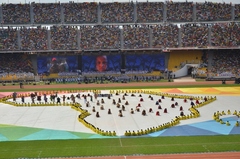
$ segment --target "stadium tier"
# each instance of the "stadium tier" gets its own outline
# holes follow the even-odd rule
[[[226,21],[239,20],[239,4],[206,2],[202,3],[194,2],[174,2],[171,1],[167,2],[127,2],[99,3],[95,2],[75,3],[37,3],[33,2],[29,4],[1,4],[1,18],[2,24],[56,24],[66,23],[70,24],[89,23],[93,24],[110,23],[136,23],[169,22],[192,22],[215,21]]]
[[[2,28],[0,30],[0,51],[46,51],[51,50],[56,51],[81,50],[113,50],[146,49],[187,48],[196,49],[200,48],[215,49],[219,47],[224,47],[239,48],[240,44],[239,18],[240,16],[240,4],[204,2],[205,3],[191,2],[170,2],[154,2],[98,3],[94,2],[76,3],[72,2],[66,3],[37,3],[33,2],[28,4],[2,4],[0,7],[0,19]]]
[[[25,51],[25,52],[58,51],[96,51],[103,50],[107,51],[126,50],[140,50],[144,49],[149,50],[158,50],[171,49],[175,50],[180,49],[211,49],[226,48],[239,49],[240,45],[240,22],[224,22],[226,23],[202,24],[167,24],[145,25],[136,24],[134,25],[127,25],[123,24],[122,26],[114,25],[101,25],[67,26],[63,25],[59,26],[51,26],[50,28],[38,26],[39,27],[30,27],[22,26],[17,28],[15,27],[0,28],[0,52],[10,52],[12,51],[19,52]]]
[[[17,53],[4,53],[0,54],[0,78],[1,82],[12,82],[27,81],[31,82],[38,81],[48,81],[61,83],[70,82],[83,82],[87,83],[108,81],[113,82],[147,81],[157,81],[163,78],[177,78],[183,76],[192,76],[192,78],[205,78],[208,80],[219,80],[223,78],[234,80],[234,78],[240,76],[240,67],[239,63],[240,57],[239,50],[225,49],[220,50],[183,50],[167,52],[140,51],[136,52],[105,52],[77,54],[65,54],[55,53],[39,54]],[[186,73],[182,74],[185,69]]]

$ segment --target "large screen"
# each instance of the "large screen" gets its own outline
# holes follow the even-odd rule
[[[126,71],[145,71],[149,72],[154,71],[161,71],[165,70],[165,55],[163,54],[138,54],[140,55],[132,54],[128,54],[130,55],[126,55]]]
[[[77,56],[39,56],[37,59],[37,64],[38,72],[39,74],[46,73],[53,73],[70,72],[76,72],[78,68],[78,61]]]
[[[98,73],[104,72],[102,73],[110,71],[113,72],[120,72],[121,68],[121,56],[119,55],[83,55],[82,58],[82,72],[100,72]]]

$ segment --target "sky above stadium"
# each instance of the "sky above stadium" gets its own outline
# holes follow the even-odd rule
[[[88,2],[104,2],[102,3],[107,2],[130,2],[131,0],[1,0],[1,3],[29,3],[33,2],[38,3],[55,3],[59,2],[64,3],[68,3],[70,1],[74,1],[75,3]],[[240,4],[240,0],[211,0],[211,2],[213,2],[224,3],[222,2],[228,3],[232,2],[232,4]],[[163,2],[166,0],[148,0],[149,2]],[[193,1],[188,1],[191,2],[204,2],[209,0],[191,0]],[[171,0],[174,2],[184,2],[187,0]],[[139,2],[146,2],[147,0],[137,0]],[[132,1],[136,2],[136,0],[134,0]]]

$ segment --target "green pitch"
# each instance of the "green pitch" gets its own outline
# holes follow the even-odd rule
[[[21,158],[56,157],[99,156],[133,155],[163,154],[178,153],[189,153],[212,152],[240,151],[240,135],[232,135],[228,136],[211,136],[169,137],[145,138],[129,138],[107,139],[95,139],[73,140],[61,140],[39,141],[10,142],[0,142],[0,158],[8,159],[9,158]]]

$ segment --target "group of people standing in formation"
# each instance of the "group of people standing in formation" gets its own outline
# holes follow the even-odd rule
[[[121,117],[123,117],[123,111],[126,111],[126,106],[130,105],[130,103],[126,100],[126,96],[128,96],[128,94],[126,93],[121,97],[123,98],[113,99],[112,100],[112,104],[119,108],[118,116]],[[136,109],[132,108],[130,110],[131,115],[132,114],[136,113],[134,112],[141,112],[142,115],[145,116],[147,115],[147,111],[149,113],[154,113],[153,108],[149,108],[149,110],[148,111],[144,109],[141,111],[140,111],[141,107],[141,103],[138,103],[135,108]],[[97,98],[95,98],[96,100],[96,106],[99,106],[99,110],[105,110],[104,106],[105,102],[106,101],[102,98],[101,100],[97,100]],[[184,116],[185,115],[183,111],[183,106],[180,106],[179,105],[178,102],[174,102],[176,103],[170,105],[170,108],[176,108],[178,105],[180,112],[180,116]],[[163,108],[162,107],[160,104],[165,97],[163,96],[162,95],[161,99],[158,99],[155,104],[156,104],[159,110]],[[99,118],[100,116],[100,112],[96,110],[96,108],[94,105],[92,108],[92,112],[96,113],[96,117]],[[141,94],[139,94],[140,100],[138,101],[143,102],[144,102],[144,99],[143,99]],[[86,105],[86,107],[90,107],[90,103],[89,101],[85,101]],[[112,114],[112,112],[110,108],[109,107],[107,114]],[[168,109],[166,108],[164,108],[163,113],[168,113]],[[151,100],[154,100],[152,96],[150,94],[148,98]],[[156,111],[156,115],[159,116],[160,116],[160,111]],[[111,99],[112,95],[108,94],[108,99]],[[131,94],[131,97],[135,97],[136,96],[135,94]],[[194,105],[194,103],[195,102],[191,101],[191,105]],[[174,99],[172,96],[171,101],[174,101]],[[117,92],[116,95],[119,95]],[[185,100],[187,99],[184,99],[185,103],[186,102]],[[197,102],[199,102],[198,100]],[[125,102],[122,102],[123,101]]]
[[[36,100],[38,103],[45,102],[45,103],[50,102],[60,104],[68,101],[74,103],[76,103],[76,99],[80,100],[82,97],[84,100],[85,105],[86,103],[86,107],[90,107],[90,102],[93,102],[93,97],[96,102],[96,106],[99,106],[100,110],[104,110],[105,108],[104,107],[105,101],[103,98],[100,100],[97,99],[99,94],[95,93],[93,95],[88,93],[87,95],[78,93],[74,95],[73,93],[69,96],[68,96],[64,94],[61,96],[56,91],[54,94],[50,94],[49,97],[46,93],[42,95],[37,92],[34,92],[30,94],[31,102],[35,104],[36,104]],[[122,95],[122,98],[114,99],[112,99],[112,104],[119,108],[118,116],[123,118],[123,111],[126,111],[126,107],[130,104],[126,99],[127,93],[126,93]],[[139,99],[140,104],[139,102],[136,106],[134,111],[134,107],[130,109],[130,113],[133,114],[136,112],[140,112],[141,106],[141,102],[144,102],[144,100],[141,94],[138,95]],[[174,101],[174,97],[172,97],[171,100],[174,103],[170,105],[170,108],[175,108],[179,106],[180,114],[180,116],[184,116],[183,107],[178,105],[178,102]],[[156,105],[158,110],[161,110],[162,108],[161,104],[163,99],[166,97],[162,96],[161,97],[161,98],[156,101],[155,104]],[[143,116],[147,116],[147,112],[149,113],[154,113],[153,109],[149,108],[148,112],[144,108],[141,113]],[[92,112],[96,112],[96,117],[100,117],[100,115],[99,111],[97,111],[95,106],[92,107]],[[16,91],[13,94],[13,101],[16,101],[17,95]],[[22,103],[25,103],[25,96],[22,96],[21,99]],[[112,114],[112,112],[110,108],[109,107],[107,114]],[[148,99],[153,100],[154,100],[153,96],[149,95]],[[168,113],[168,112],[167,108],[164,108],[163,113]],[[190,98],[191,102],[190,105],[193,106],[195,105],[195,101],[194,103]],[[156,115],[160,117],[160,111],[156,111]],[[112,95],[110,93],[106,98],[111,99]],[[131,93],[130,97],[135,97],[136,95]],[[196,101],[196,105],[197,104],[201,103],[197,100]],[[116,93],[116,97],[120,94]],[[187,102],[186,98],[185,100],[184,98],[184,102]],[[89,102],[87,98],[91,99],[90,100]],[[206,100],[205,97],[204,100]]]
[[[40,103],[44,102],[46,103],[50,102],[59,104],[64,103],[66,103],[68,101],[74,103],[76,103],[76,99],[80,99],[83,98],[85,102],[89,104],[89,102],[87,102],[87,96],[90,97],[90,101],[93,101],[93,97],[94,96],[90,95],[91,94],[85,95],[80,96],[82,95],[80,93],[76,94],[77,95],[72,94],[69,96],[65,95],[65,94],[61,96],[56,92],[53,94],[48,95],[46,94],[41,95],[40,93],[36,92],[32,92],[31,94],[30,92],[30,97],[31,101],[33,104],[37,104],[36,102]],[[13,101],[16,102],[17,98],[18,97],[17,92],[13,92],[12,97],[13,97]],[[24,95],[20,97],[22,103],[26,103],[27,101],[25,100],[26,96],[25,97]],[[94,95],[95,99],[96,97],[96,95]]]

